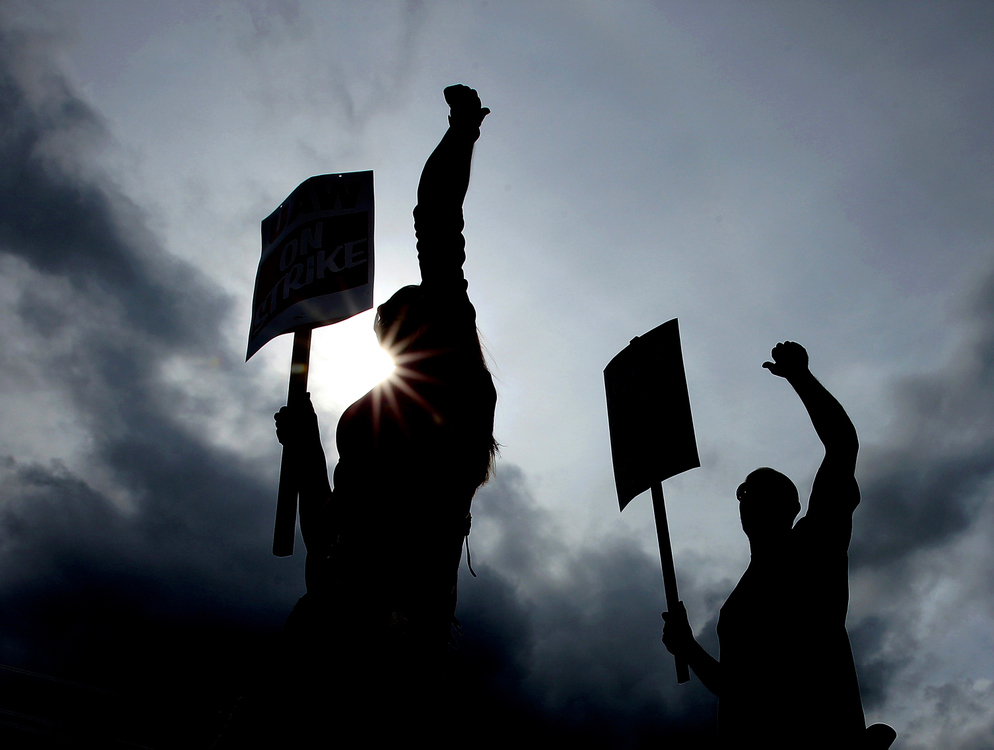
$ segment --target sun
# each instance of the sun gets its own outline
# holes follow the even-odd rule
[[[315,404],[334,409],[343,409],[357,400],[394,371],[394,364],[389,356],[379,345],[373,329],[374,311],[368,311],[340,323],[314,329],[312,336],[308,388]]]

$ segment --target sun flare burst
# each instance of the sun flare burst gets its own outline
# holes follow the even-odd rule
[[[373,328],[373,315],[371,311],[334,325],[315,329],[312,344],[308,388],[315,403],[330,408],[344,408],[360,398],[394,371],[394,364],[389,355],[379,346]]]

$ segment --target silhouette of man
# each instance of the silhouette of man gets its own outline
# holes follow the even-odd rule
[[[861,498],[854,474],[858,449],[857,433],[841,404],[810,374],[806,350],[796,342],[777,343],[764,367],[790,383],[802,401],[825,448],[825,457],[816,475],[805,517],[793,523],[800,509],[797,489],[788,477],[770,468],[761,468],[750,473],[736,491],[742,527],[750,542],[751,558],[749,566],[721,608],[717,625],[721,661],[710,656],[694,637],[682,605],[664,614],[663,642],[670,652],[684,659],[706,687],[718,697],[718,732],[722,746],[782,748],[887,748],[894,739],[893,729],[879,724],[866,730],[852,652],[845,625],[848,603],[848,548],[852,532],[852,515]]]
[[[462,268],[465,258],[462,205],[468,187],[473,148],[487,113],[474,89],[459,85],[444,90],[450,109],[449,128],[423,168],[414,217],[422,284],[402,288],[377,309],[374,331],[397,365],[394,374],[344,411],[337,428],[338,459],[332,491],[316,418],[309,397],[300,410],[285,406],[276,416],[278,439],[300,457],[300,527],[306,547],[306,594],[300,599],[283,628],[303,696],[298,702],[300,721],[321,721],[328,732],[344,726],[361,729],[363,743],[372,745],[441,731],[436,720],[442,708],[442,670],[454,620],[457,580],[463,541],[469,532],[470,505],[477,488],[487,480],[497,447],[492,434],[497,393],[484,359]]]

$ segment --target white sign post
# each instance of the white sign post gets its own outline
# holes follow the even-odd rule
[[[287,404],[293,404],[306,393],[311,329],[338,322],[372,307],[374,268],[373,237],[374,209],[372,171],[315,176],[301,183],[262,224],[262,253],[256,280],[246,361],[274,336],[295,332]],[[297,474],[292,451],[283,450],[273,549],[275,556],[292,555],[296,522]]]

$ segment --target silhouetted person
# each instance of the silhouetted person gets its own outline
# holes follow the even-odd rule
[[[333,733],[343,724],[362,730],[365,741],[392,735],[404,737],[445,730],[436,721],[442,697],[441,673],[454,621],[457,579],[463,542],[469,531],[471,502],[478,487],[486,481],[496,452],[493,430],[496,392],[484,358],[462,268],[465,260],[462,205],[468,187],[473,148],[487,110],[473,89],[460,85],[444,90],[450,109],[449,128],[423,168],[414,216],[422,284],[402,288],[376,310],[375,333],[396,363],[395,373],[344,411],[337,428],[338,459],[332,491],[314,412],[309,400],[298,413],[284,407],[276,416],[279,441],[301,456],[300,525],[306,548],[306,592],[288,619],[284,631],[302,684],[316,683],[300,706]]]
[[[807,352],[798,343],[777,343],[764,367],[788,381],[799,395],[825,448],[825,457],[817,473],[805,517],[793,523],[800,509],[797,489],[789,478],[768,467],[751,472],[737,490],[741,523],[751,546],[751,563],[720,610],[717,626],[721,661],[714,659],[696,642],[682,606],[664,614],[663,642],[671,653],[683,657],[702,682],[718,699],[718,732],[722,746],[777,748],[887,748],[895,736],[891,728],[878,724],[866,730],[853,656],[845,625],[848,606],[848,549],[852,532],[852,515],[861,498],[854,474],[858,449],[856,430],[841,405],[809,372]]]

